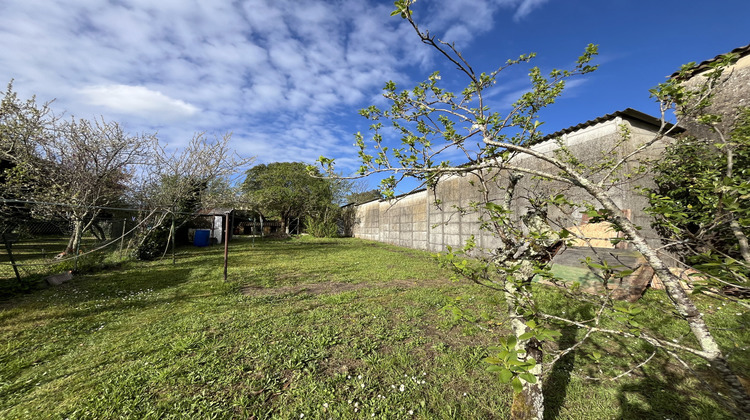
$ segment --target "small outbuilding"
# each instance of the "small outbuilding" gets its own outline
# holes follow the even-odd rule
[[[202,218],[206,220],[207,230],[209,230],[209,240],[211,244],[218,244],[223,243],[225,235],[225,229],[227,225],[227,219],[229,222],[229,228],[228,237],[230,241],[233,236],[233,232],[235,209],[229,208],[215,208],[211,209],[203,209],[198,211],[197,218]]]

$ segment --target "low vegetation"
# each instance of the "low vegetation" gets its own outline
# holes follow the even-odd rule
[[[486,370],[487,349],[510,332],[504,311],[497,310],[504,297],[465,281],[453,282],[428,253],[352,239],[313,239],[308,237],[281,241],[263,241],[237,237],[230,249],[229,282],[222,282],[222,252],[216,247],[179,249],[176,266],[169,261],[134,263],[104,272],[84,274],[63,285],[15,296],[0,305],[0,418],[397,418],[507,418],[514,392]],[[610,378],[622,367],[647,358],[653,351],[634,341],[602,338],[586,342],[588,357],[563,358],[556,363],[545,384],[546,418],[579,419],[628,418],[730,418],[696,378],[673,360],[658,353],[650,363],[615,381],[591,381],[584,377]],[[748,320],[733,303],[702,300],[698,302],[739,372],[750,372]],[[650,290],[638,319],[675,341],[692,340],[687,327],[676,327],[661,310],[666,294]],[[566,303],[547,287],[538,287],[545,310],[585,318],[589,308]],[[563,330],[556,346],[575,340],[576,329]],[[711,382],[710,371],[698,373]]]

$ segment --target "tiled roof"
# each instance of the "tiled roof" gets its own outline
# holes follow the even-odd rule
[[[619,117],[624,117],[641,121],[656,127],[659,127],[661,123],[660,119],[631,108],[626,108],[625,110],[613,112],[596,118],[558,131],[547,135],[541,138],[536,142],[537,144],[551,139],[558,138],[563,135],[589,127],[601,122],[607,121]],[[677,127],[673,132],[678,133],[684,131],[681,127]],[[673,125],[668,123],[667,122],[666,129],[670,129]]]
[[[723,53],[725,54],[720,54],[710,59],[704,61],[696,65],[696,67],[691,70],[690,74],[693,75],[701,72],[707,69],[712,62],[718,61],[721,57],[728,53]],[[739,54],[740,58],[750,54],[750,44],[744,46],[736,48],[729,52],[730,53]],[[673,73],[670,78],[676,77],[679,73],[679,71]]]

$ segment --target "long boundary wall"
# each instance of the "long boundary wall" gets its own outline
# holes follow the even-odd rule
[[[441,252],[448,246],[460,248],[472,234],[480,248],[491,249],[497,245],[497,239],[487,231],[480,229],[479,213],[460,210],[470,208],[472,202],[481,202],[477,175],[470,173],[446,177],[440,181],[435,189],[422,190],[390,200],[367,202],[356,208],[353,236],[412,248]],[[585,164],[593,165],[602,160],[624,156],[654,136],[655,127],[639,118],[617,114],[610,114],[564,134],[560,138],[571,152]],[[652,186],[652,179],[646,175],[621,179],[610,191],[616,203],[629,214],[634,222],[643,228],[647,237],[657,237],[650,227],[650,218],[643,210],[647,203],[647,199],[636,192],[638,186]],[[581,203],[595,201],[584,190],[558,182],[540,181],[527,174],[517,186],[516,197],[548,196],[563,193],[571,200]],[[580,205],[564,213],[556,209],[550,211],[549,217],[562,228],[583,225]],[[520,155],[513,160],[515,165],[557,173],[550,165],[536,158]],[[499,202],[503,199],[507,181],[506,175],[501,174],[493,180],[489,193],[491,200]],[[533,147],[543,153],[553,154],[558,145],[554,138]],[[525,213],[528,206],[524,197],[513,201],[515,218]],[[652,146],[644,153],[639,154],[639,158],[658,158],[664,147]],[[635,172],[636,163],[628,163],[618,175]],[[599,234],[614,236],[614,232],[599,229]],[[624,128],[630,133],[627,141],[623,141]]]

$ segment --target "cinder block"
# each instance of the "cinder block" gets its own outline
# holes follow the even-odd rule
[[[451,223],[446,226],[445,227],[445,234],[448,235],[456,235],[460,234],[460,227],[459,223]]]

